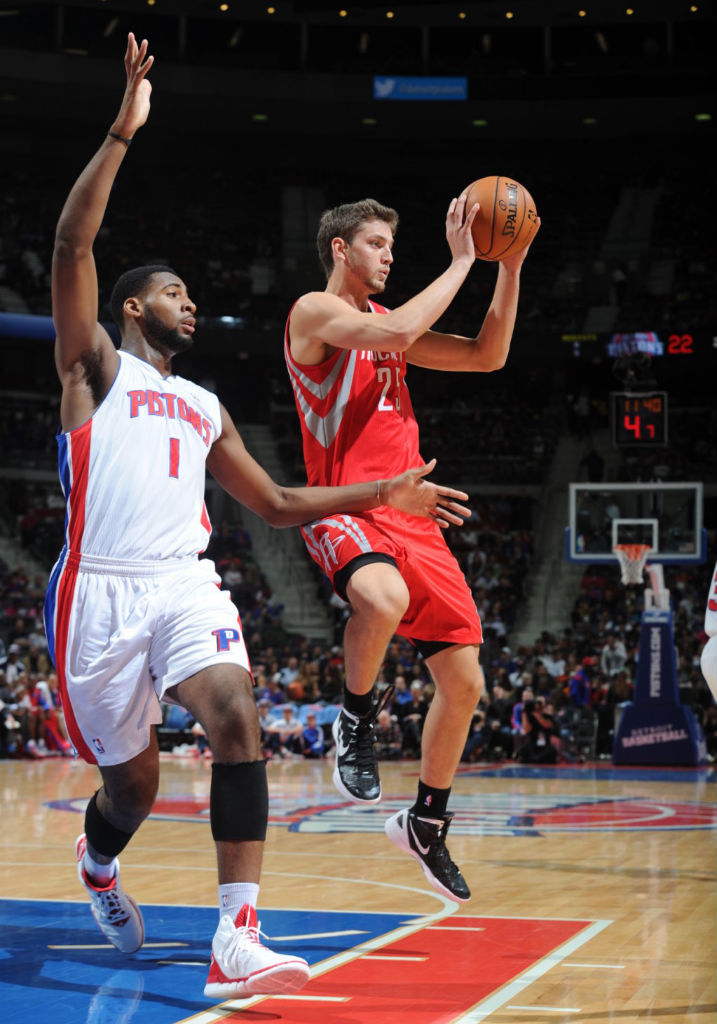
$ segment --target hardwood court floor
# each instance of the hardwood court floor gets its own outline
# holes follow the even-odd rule
[[[259,1001],[255,1012],[230,1003],[223,1011],[202,1012],[201,983],[183,1010],[146,1008],[146,991],[132,1022],[235,1020],[330,1021],[352,1024],[463,1022],[614,1022],[633,1024],[647,1019],[677,1024],[709,1024],[717,1019],[717,887],[715,769],[617,769],[606,763],[539,770],[507,764],[461,770],[450,802],[455,813],[448,844],[474,893],[470,903],[457,907],[430,889],[417,863],[396,849],[382,833],[386,815],[413,800],[417,774],[416,762],[382,765],[383,801],[369,809],[344,803],[331,785],[331,762],[282,761],[269,764],[271,819],[259,904],[261,913],[319,911],[331,913],[335,935],[355,935],[340,956],[316,959],[307,991],[326,1004]],[[82,828],[84,804],[98,784],[94,770],[77,761],[55,759],[42,762],[0,761],[3,825],[0,849],[0,901],[83,901],[74,863],[74,840]],[[155,810],[121,858],[123,884],[140,904],[214,908],[216,904],[215,866],[207,815],[211,766],[207,762],[169,757],[163,761],[160,795]],[[0,998],[7,1013],[24,996],[21,984],[3,985],[0,973]],[[356,928],[357,914],[372,922],[371,949],[364,942],[371,929]],[[305,921],[290,948],[301,955]],[[5,922],[25,905],[10,902],[5,905]],[[203,956],[206,961],[215,920],[212,915]],[[457,996],[454,1009],[442,1007],[449,993]],[[412,977],[405,992],[395,983]],[[82,1024],[92,1015],[74,1016]]]

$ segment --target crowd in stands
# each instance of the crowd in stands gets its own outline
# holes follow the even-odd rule
[[[3,392],[0,408],[0,465],[7,468],[53,468],[56,464],[56,447],[55,436],[59,423],[59,390],[56,395]]]
[[[172,189],[166,188],[166,175],[153,176],[130,166],[117,182],[117,191],[126,194],[124,205],[120,194],[96,241],[95,254],[101,274],[100,316],[110,321],[109,294],[116,277],[139,262],[163,263],[174,267],[190,284],[190,292],[203,315],[245,317],[264,314],[264,296],[272,290],[280,235],[279,208],[270,200],[278,185],[266,175],[245,176],[242,205],[236,204],[234,185],[228,172],[217,169],[211,172],[200,202],[188,200],[195,171],[172,167]],[[45,173],[35,164],[30,175],[25,168],[6,169],[7,178],[0,199],[0,309],[50,316],[50,265],[55,224],[65,195],[76,169],[67,168],[68,179],[60,181],[63,167]],[[227,208],[232,210],[232,231],[226,232]]]
[[[37,622],[26,629],[23,619],[17,619],[12,630],[15,639],[0,651],[0,757],[13,757],[42,758],[52,756],[72,757],[73,751],[66,728],[57,676],[49,661],[44,632]]]
[[[482,524],[457,552],[478,601],[485,629],[481,657],[487,688],[478,703],[462,757],[466,764],[512,760],[527,764],[584,761],[610,757],[616,712],[634,694],[641,612],[643,608],[642,588],[620,586],[617,570],[586,569],[570,622],[559,636],[543,632],[532,644],[515,647],[509,639],[520,597],[518,584],[531,557],[525,530],[502,533],[491,516],[501,516],[498,501],[481,507]],[[324,758],[331,748],[331,725],[340,703],[345,670],[341,643],[329,644],[286,633],[265,581],[251,557],[251,540],[241,527],[221,526],[212,545],[223,582],[240,605],[255,682],[266,758]],[[55,672],[49,660],[41,613],[45,579],[29,579],[22,566],[12,569],[0,564],[0,757],[71,756]],[[419,755],[423,723],[435,689],[425,663],[410,642],[398,636],[390,644],[376,683],[382,706],[377,718],[376,749],[381,759],[413,759]],[[693,568],[667,568],[665,574],[673,611],[680,701],[691,709],[704,730],[709,760],[717,758],[717,710],[699,667],[699,655],[706,638],[703,629],[704,604],[713,562]],[[163,750],[199,756],[207,751],[206,738],[188,716],[177,722],[178,708],[165,714]]]

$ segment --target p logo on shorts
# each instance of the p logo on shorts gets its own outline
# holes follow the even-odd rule
[[[217,645],[217,652],[225,652],[230,650],[230,645],[235,642],[240,642],[242,638],[240,633],[237,629],[229,628],[223,628],[221,629],[213,630],[211,634],[215,636]]]

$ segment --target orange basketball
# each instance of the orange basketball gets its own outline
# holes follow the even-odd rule
[[[529,192],[513,178],[502,176],[488,176],[473,182],[467,189],[466,211],[477,201],[481,206],[472,225],[472,232],[477,258],[488,261],[499,261],[522,250],[532,239],[537,229],[537,212],[535,203]]]

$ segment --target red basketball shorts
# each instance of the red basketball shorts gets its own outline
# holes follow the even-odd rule
[[[393,559],[408,588],[410,596],[409,606],[396,632],[411,639],[461,644],[479,644],[483,641],[480,620],[472,595],[457,561],[448,548],[440,528],[433,520],[408,516],[387,507],[361,514],[335,514],[302,526],[301,531],[310,555],[330,579],[335,590],[342,596],[336,579],[354,558],[375,554]]]

